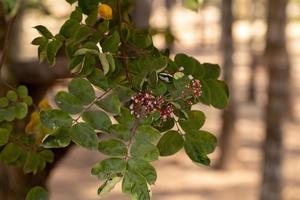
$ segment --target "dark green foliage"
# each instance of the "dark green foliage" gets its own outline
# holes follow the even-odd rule
[[[53,161],[53,155],[49,148],[64,148],[73,143],[90,150],[97,150],[109,157],[99,162],[92,168],[91,173],[103,181],[97,192],[101,197],[111,191],[117,183],[122,182],[122,191],[135,200],[145,200],[150,199],[149,185],[155,184],[157,173],[151,163],[161,156],[170,156],[184,148],[186,153],[194,163],[207,165],[211,164],[207,154],[212,153],[217,144],[215,136],[201,129],[205,121],[205,116],[203,112],[196,110],[191,110],[192,106],[200,102],[218,108],[225,108],[228,102],[229,93],[228,88],[224,82],[218,79],[221,73],[219,65],[205,63],[201,63],[196,59],[185,54],[177,54],[173,61],[168,55],[154,47],[149,30],[134,29],[128,13],[132,4],[131,0],[117,1],[104,0],[100,2],[111,6],[113,13],[112,20],[105,20],[98,15],[99,0],[66,0],[71,4],[78,2],[70,16],[62,26],[58,34],[53,34],[45,27],[41,25],[34,27],[41,35],[33,40],[32,44],[38,46],[38,54],[40,62],[47,60],[50,65],[54,65],[57,54],[63,48],[69,60],[68,66],[72,77],[68,85],[68,91],[60,91],[55,96],[55,109],[44,102],[43,106],[36,105],[24,132],[29,134],[14,130],[10,122],[28,117],[28,107],[33,103],[26,86],[21,86],[14,90],[10,90],[4,97],[0,97],[0,159],[3,163],[22,167],[25,173],[36,173],[44,169],[47,163]],[[26,200],[47,199],[47,193],[41,188],[34,188],[28,195]],[[193,0],[183,0],[184,5],[194,10],[198,9],[201,1]]]
[[[72,141],[81,146],[91,150],[96,149],[97,149],[98,145],[98,139],[97,135],[92,127],[84,123],[77,123],[79,124],[75,124],[70,130],[70,133]]]
[[[172,155],[176,153],[183,147],[184,141],[183,137],[176,131],[169,131],[165,133],[160,140],[157,145],[158,148],[160,153],[160,156],[168,156]]]
[[[33,188],[32,188],[27,195],[25,200],[48,200],[48,192],[43,188],[38,186]]]

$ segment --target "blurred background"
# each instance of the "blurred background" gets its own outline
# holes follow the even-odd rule
[[[236,200],[240,199],[247,200],[300,200],[300,59],[300,0],[202,0],[198,12],[185,8],[180,0],[136,0],[136,8],[132,13],[136,26],[142,28],[151,28],[155,45],[161,49],[170,49],[171,54],[184,53],[195,57],[202,63],[206,62],[217,63],[223,68],[223,77],[229,85],[231,93],[231,103],[224,112],[203,105],[195,107],[205,112],[207,119],[203,129],[216,134],[219,139],[219,146],[212,156],[212,167],[195,166],[182,151],[172,157],[162,158],[154,164],[158,172],[158,179],[153,188],[153,200]],[[1,75],[12,84],[24,84],[29,86],[32,95],[36,102],[45,95],[52,100],[55,92],[67,85],[63,79],[67,76],[66,60],[62,55],[54,68],[49,68],[45,63],[39,64],[37,60],[37,49],[29,43],[38,35],[32,27],[41,24],[45,25],[53,32],[58,32],[60,27],[72,9],[64,0],[23,0],[12,35],[8,62]],[[59,153],[60,158],[51,172],[47,182],[52,200],[98,200],[96,192],[101,183],[90,175],[90,168],[103,157],[96,152],[91,152],[76,147]],[[0,0],[0,50],[2,52],[6,25]],[[122,200],[127,198],[121,194],[121,190],[118,186],[105,200]],[[0,174],[0,188],[6,184]],[[6,86],[0,84],[0,93],[4,93]],[[184,0],[187,6],[193,7],[189,0]],[[9,170],[2,166],[2,173]]]

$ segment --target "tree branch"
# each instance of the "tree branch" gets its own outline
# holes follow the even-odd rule
[[[16,15],[9,21],[7,30],[5,34],[5,38],[4,45],[2,52],[2,55],[0,59],[0,79],[1,77],[1,70],[5,62],[7,55],[7,54],[9,47],[11,32],[16,19]]]
[[[128,68],[129,60],[126,48],[125,43],[123,39],[122,32],[122,21],[123,23],[122,16],[122,10],[121,12],[122,4],[122,0],[118,0],[117,7],[118,12],[119,26],[119,32],[121,40],[121,52],[122,62],[124,66],[125,70],[126,80],[130,81],[130,77]]]
[[[79,113],[78,117],[73,120],[73,122],[78,122],[78,121],[81,117],[83,113],[90,109],[96,102],[102,98],[112,90],[114,88],[110,88],[102,94],[91,102],[89,105],[90,106],[88,106]]]

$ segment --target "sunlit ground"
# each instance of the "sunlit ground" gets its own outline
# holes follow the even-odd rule
[[[251,37],[255,35],[255,46],[258,50],[262,50],[264,46],[263,39],[266,31],[266,27],[263,21],[259,20],[252,22],[245,20],[237,20],[234,25],[234,35],[235,45],[234,61],[236,65],[234,72],[234,80],[236,84],[234,91],[239,102],[236,132],[240,141],[237,145],[236,159],[231,170],[227,171],[217,171],[212,168],[196,166],[181,152],[170,158],[163,158],[154,164],[158,171],[158,179],[153,188],[153,200],[217,200],[221,199],[230,200],[237,200],[241,198],[245,200],[253,200],[258,198],[260,187],[261,146],[264,135],[263,113],[266,100],[265,90],[266,86],[266,74],[262,63],[256,72],[257,104],[246,102],[251,59],[249,44]],[[183,9],[180,5],[176,5],[170,14],[172,25],[172,29],[177,39],[174,52],[185,52],[198,58],[200,62],[222,63],[219,43],[221,31],[219,23],[220,13],[216,7],[210,6],[201,12],[196,13]],[[298,200],[300,195],[300,137],[299,133],[300,127],[299,81],[300,75],[299,61],[300,47],[300,22],[291,22],[287,27],[288,47],[291,57],[294,106],[295,122],[285,122],[284,128],[285,132],[284,139],[285,146],[284,155],[284,183],[283,192],[284,200]],[[90,175],[90,168],[103,157],[96,152],[91,152],[78,148],[74,148],[70,155],[64,159],[53,173],[49,182],[51,196],[51,200],[94,200],[98,199],[96,192],[101,183]],[[38,24],[45,24],[56,32],[63,19],[54,20],[50,17],[44,17],[36,13],[27,13],[23,29],[22,45],[20,59],[30,59],[36,56],[36,49],[29,44],[31,40],[36,34],[34,30],[30,28]],[[218,134],[220,127],[220,111],[202,105],[200,109],[204,111],[207,116],[207,121],[204,129]],[[166,9],[160,5],[162,1],[157,0],[153,2],[155,8],[151,21],[152,25],[159,28],[164,28],[167,23]],[[110,195],[102,199],[111,200],[129,199],[121,195],[121,190],[118,186]],[[68,5],[60,4],[60,9],[54,9],[58,17],[63,16]],[[153,39],[158,47],[164,47],[162,36],[157,36]],[[210,156],[214,162],[218,154],[218,150]]]

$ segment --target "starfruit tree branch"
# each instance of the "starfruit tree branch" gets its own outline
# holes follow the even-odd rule
[[[127,150],[128,150],[127,154],[124,159],[125,159],[127,162],[130,156],[130,153],[131,147],[134,141],[134,139],[136,135],[136,131],[138,126],[138,119],[136,119],[137,121],[135,121],[134,126],[130,129],[132,130],[130,130],[132,134],[129,141],[127,145]]]
[[[86,107],[79,113],[78,117],[73,120],[73,124],[78,122],[79,118],[80,119],[84,112],[88,111],[94,104],[108,94],[113,88],[110,88],[107,90],[102,94],[98,97],[96,98]]]
[[[129,61],[128,52],[127,54],[126,44],[123,38],[122,29],[122,22],[123,24],[122,15],[122,0],[118,0],[117,4],[118,16],[119,23],[118,24],[119,31],[121,42],[120,50],[121,52],[122,61],[125,71],[126,79],[129,81],[131,81],[131,78],[129,74],[129,68],[128,70]]]

